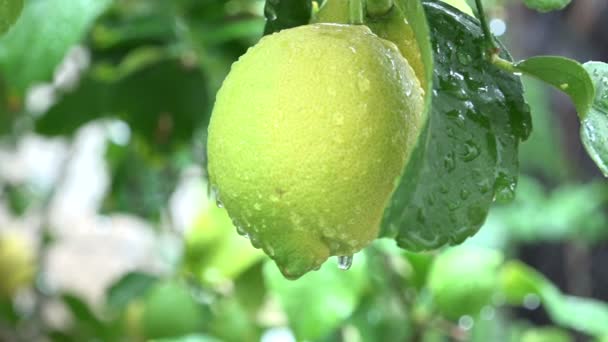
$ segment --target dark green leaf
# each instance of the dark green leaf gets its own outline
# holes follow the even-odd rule
[[[267,22],[264,30],[264,34],[270,34],[284,29],[298,26],[308,24],[312,13],[312,0],[267,0],[264,8],[264,12]]]
[[[110,4],[111,0],[34,0],[26,2],[21,18],[11,30],[0,39],[0,69],[7,83],[21,92],[25,91],[32,83],[42,81],[49,81],[55,68],[62,60],[67,50],[81,40],[89,28],[91,24],[105,9]]]
[[[524,4],[528,7],[532,9],[536,10],[540,12],[547,12],[551,11],[560,10],[566,7],[572,0],[523,0]]]
[[[113,175],[109,193],[104,200],[102,207],[102,212],[128,212],[152,220],[158,220],[163,209],[167,205],[170,195],[174,190],[179,177],[179,166],[174,164],[173,160],[160,157],[159,155],[150,151],[150,146],[139,139],[135,139],[127,146],[121,146],[110,144],[106,153],[106,158]]]
[[[108,77],[108,72],[97,70],[88,74],[74,92],[67,94],[42,117],[36,123],[37,132],[47,135],[70,135],[84,123],[102,117],[112,116],[120,118],[127,122],[135,134],[144,138],[154,147],[163,150],[185,143],[190,143],[194,130],[207,124],[209,112],[205,77],[198,68],[191,68],[182,64],[180,60],[163,60],[127,73],[125,77],[115,79],[115,73],[111,73],[112,77]]]
[[[23,0],[5,0],[0,3],[0,35],[4,34],[15,22],[19,16],[23,7]]]
[[[536,56],[514,64],[516,69],[528,75],[533,76],[556,87],[570,96],[581,118],[585,117],[593,101],[595,91],[592,81],[588,74],[580,63],[574,60],[558,56]]]
[[[107,296],[107,303],[109,307],[117,310],[121,310],[133,300],[142,296],[158,281],[158,277],[140,272],[132,272],[125,275],[108,289]]]
[[[483,33],[476,20],[440,3],[431,1],[424,3],[431,30],[435,62],[430,120],[409,163],[384,217],[382,235],[395,236],[400,246],[414,251],[436,248],[445,244],[457,244],[475,233],[483,223],[494,199],[507,200],[513,198],[518,172],[517,150],[519,141],[527,138],[531,130],[529,108],[523,98],[523,89],[520,81],[517,77],[499,69],[485,59],[480,48],[483,44]]]
[[[269,262],[265,265],[264,272],[267,286],[277,296],[280,303],[287,314],[291,326],[298,340],[317,340],[328,334],[353,313],[367,285],[367,277],[366,256],[363,252],[356,255],[351,269],[346,272],[339,270],[335,261],[325,263],[319,271],[308,273],[296,281],[286,280],[275,265]]]
[[[606,177],[608,177],[608,64],[600,62],[589,62],[583,65],[591,77],[595,85],[596,91],[594,100],[590,110],[583,118],[581,122],[581,139],[588,153]]]
[[[60,297],[73,317],[73,326],[70,335],[77,336],[79,340],[88,340],[94,337],[105,339],[105,340],[110,339],[114,331],[96,316],[87,303],[86,303],[81,299],[74,295],[68,294],[64,294]]]

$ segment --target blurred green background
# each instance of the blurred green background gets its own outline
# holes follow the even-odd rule
[[[526,95],[533,112],[534,132],[521,151],[522,173],[515,202],[495,206],[480,233],[460,247],[416,255],[396,248],[393,241],[379,240],[356,256],[351,270],[339,271],[336,259],[295,282],[285,280],[267,257],[236,232],[225,212],[215,206],[204,178],[206,128],[215,94],[232,63],[262,36],[264,1],[244,0],[24,0],[21,17],[0,40],[0,341],[455,341],[608,341],[608,185],[584,152],[578,138],[578,121],[569,99],[531,79],[524,79]],[[560,54],[580,60],[608,60],[608,3],[600,1],[575,1],[563,11],[543,15],[526,9],[519,1],[486,1],[493,31],[510,47],[516,59],[537,54]]]

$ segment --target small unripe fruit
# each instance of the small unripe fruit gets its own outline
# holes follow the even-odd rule
[[[35,274],[35,255],[32,246],[21,236],[13,234],[0,235],[0,297],[12,297],[21,289],[30,285],[33,281]]]
[[[452,248],[439,255],[434,262],[429,275],[428,285],[435,303],[441,314],[450,319],[457,319],[462,316],[467,315],[474,317],[479,314],[483,307],[491,304],[492,297],[497,291],[499,284],[499,268],[503,260],[502,254],[497,251],[479,247],[463,246]]]

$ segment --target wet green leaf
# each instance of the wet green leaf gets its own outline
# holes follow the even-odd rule
[[[560,10],[566,7],[572,0],[523,0],[524,4],[528,7],[532,9],[536,10],[540,12],[547,12],[551,11]]]
[[[523,98],[523,89],[520,81],[517,77],[497,68],[482,57],[483,34],[476,20],[442,3],[429,1],[424,3],[431,30],[435,64],[430,119],[387,210],[382,225],[382,236],[394,236],[401,247],[416,251],[436,248],[446,244],[457,244],[475,233],[483,223],[494,199],[505,201],[513,198],[518,174],[518,143],[529,135],[531,127],[529,109]]]
[[[298,26],[308,24],[312,13],[312,0],[267,0],[264,8],[264,12],[267,22],[264,30],[264,34],[270,34],[284,29]]]
[[[515,64],[515,68],[526,74],[537,78],[552,85],[570,96],[581,118],[585,117],[593,101],[595,90],[591,79],[581,64],[574,60],[558,56],[538,56],[529,58]]]
[[[23,0],[4,0],[0,2],[0,35],[4,34],[15,22],[19,16],[22,10],[23,6]]]
[[[276,295],[287,315],[290,325],[298,340],[317,340],[328,334],[353,313],[367,285],[367,276],[366,257],[364,253],[360,253],[355,256],[352,268],[346,272],[339,270],[334,259],[325,263],[319,271],[309,272],[296,281],[286,280],[275,265],[269,262],[265,265],[264,274],[268,288]]]
[[[593,103],[588,113],[581,119],[581,139],[588,153],[599,168],[603,172],[604,176],[608,177],[608,64],[600,62],[587,62],[584,66],[594,82],[596,90]]]
[[[12,29],[0,39],[0,71],[9,85],[23,93],[33,82],[50,81],[54,70],[64,57],[69,48],[78,43],[86,33],[92,23],[106,8],[112,0],[39,0],[26,2],[20,19]]]

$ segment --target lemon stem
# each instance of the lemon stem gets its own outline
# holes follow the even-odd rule
[[[350,23],[354,25],[360,25],[364,23],[364,21],[363,0],[350,0],[349,3]]]
[[[379,17],[384,15],[388,13],[392,9],[393,5],[393,0],[366,0],[366,12],[369,17]]]
[[[489,52],[487,55],[490,59],[495,55],[497,55],[500,50],[496,44],[494,37],[490,30],[484,9],[483,7],[482,0],[476,0],[476,5],[478,13],[481,26],[484,34],[486,51]]]

